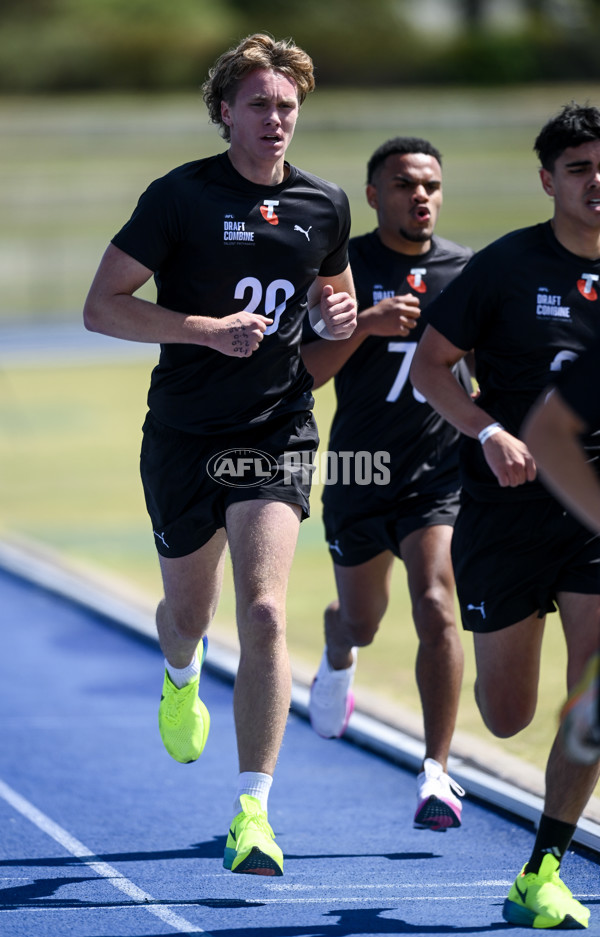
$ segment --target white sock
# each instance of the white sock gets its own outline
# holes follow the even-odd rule
[[[268,795],[272,784],[273,778],[268,774],[257,772],[241,772],[238,777],[238,788],[236,800],[234,802],[234,817],[242,810],[240,798],[244,794],[256,798],[260,803],[263,810],[267,812]]]
[[[193,658],[191,663],[187,666],[183,668],[174,668],[165,658],[165,666],[171,680],[176,687],[180,689],[194,680],[196,676],[200,673],[200,664],[197,652]]]

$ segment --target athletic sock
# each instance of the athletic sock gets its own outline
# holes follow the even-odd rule
[[[196,676],[200,673],[200,664],[197,652],[193,658],[191,663],[187,666],[183,668],[174,668],[165,658],[165,667],[173,684],[180,689],[194,680]]]
[[[560,863],[570,844],[576,829],[575,825],[551,818],[543,814],[540,821],[532,854],[525,869],[526,873],[530,872],[537,873],[545,854],[550,853],[554,855]]]
[[[273,779],[270,775],[258,772],[241,772],[238,777],[238,787],[236,800],[234,802],[234,816],[241,812],[242,808],[240,799],[241,795],[248,795],[254,797],[260,802],[262,808],[266,813],[267,809],[268,798]]]

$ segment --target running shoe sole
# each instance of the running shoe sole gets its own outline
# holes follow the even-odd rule
[[[429,829],[436,832],[446,832],[447,829],[461,827],[461,822],[460,818],[452,807],[436,796],[434,794],[420,803],[418,807],[414,818],[413,825],[414,829]]]

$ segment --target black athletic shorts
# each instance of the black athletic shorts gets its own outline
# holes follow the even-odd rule
[[[166,426],[148,413],[143,428],[140,468],[146,503],[152,524],[158,553],[166,557],[180,557],[190,554],[207,543],[218,529],[226,526],[225,517],[228,506],[236,501],[259,500],[278,501],[300,505],[303,519],[309,516],[309,500],[313,460],[319,441],[316,424],[311,412],[304,411],[285,415],[243,431],[236,430],[226,435],[204,436],[186,433]]]
[[[536,612],[540,618],[556,609],[555,600],[559,592],[600,595],[600,539],[585,528],[556,501],[550,498],[521,502],[481,502],[464,494],[452,538],[452,556],[463,625],[466,630],[477,632],[497,631],[523,620]]]
[[[407,536],[417,530],[436,525],[453,526],[459,509],[459,490],[437,492],[415,493],[400,500],[384,513],[358,516],[343,512],[326,509],[323,513],[326,538],[332,559],[336,565],[351,567],[367,562],[384,551],[390,551],[400,559],[400,543]]]

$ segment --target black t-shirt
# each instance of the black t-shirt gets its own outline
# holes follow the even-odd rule
[[[523,421],[533,403],[557,373],[588,347],[596,332],[600,308],[597,285],[600,272],[600,261],[591,261],[572,254],[555,239],[550,221],[508,234],[475,255],[461,275],[454,280],[429,310],[429,322],[452,343],[463,350],[475,349],[476,376],[482,391],[477,403],[514,435],[519,436]],[[475,498],[481,500],[526,499],[549,496],[538,480],[513,488],[501,488],[487,464],[478,440],[464,437],[461,447],[462,486]]]
[[[448,473],[457,468],[457,441],[460,434],[435,412],[413,388],[408,379],[411,360],[424,327],[424,315],[407,338],[368,336],[335,376],[337,407],[332,424],[329,446],[330,451],[379,451],[389,453],[390,484],[383,486],[354,484],[324,486],[324,502],[329,507],[360,512],[364,509],[377,510],[395,501],[441,468]],[[359,312],[390,296],[411,293],[419,298],[421,312],[463,268],[472,254],[470,249],[438,237],[433,237],[431,249],[425,254],[417,256],[403,255],[383,245],[377,231],[350,240],[350,261],[356,289]],[[463,364],[457,375],[467,389],[471,386],[467,369]]]
[[[312,379],[302,364],[299,349],[308,289],[317,276],[337,276],[346,269],[350,218],[348,200],[340,188],[290,165],[288,177],[277,186],[258,186],[239,175],[225,153],[183,165],[152,183],[142,196],[130,220],[112,240],[116,246],[154,272],[159,304],[176,312],[220,318],[245,310],[275,318],[258,349],[248,358],[235,358],[199,345],[162,344],[159,364],[153,371],[148,400],[151,411],[162,423],[188,432],[210,434],[248,426],[312,406]]]

